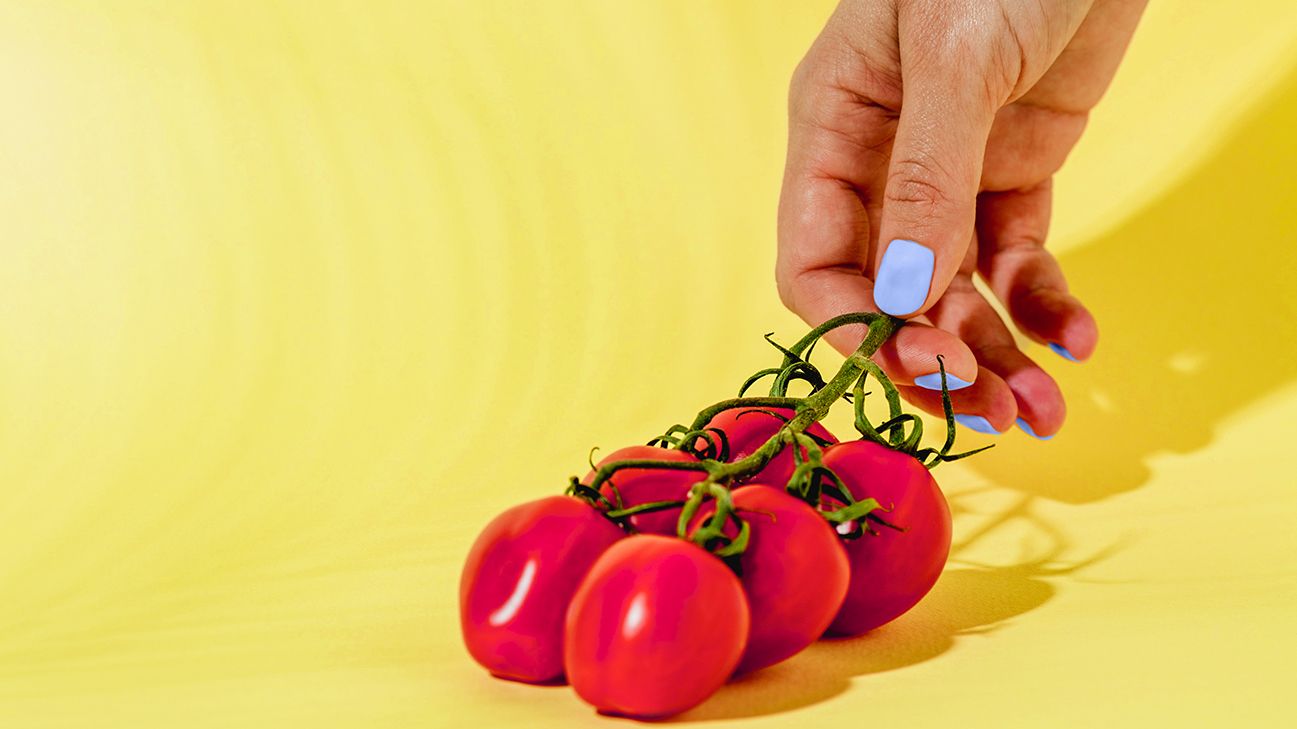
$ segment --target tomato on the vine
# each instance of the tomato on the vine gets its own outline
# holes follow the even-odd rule
[[[749,543],[739,557],[739,573],[751,613],[751,629],[738,672],[748,672],[782,661],[807,647],[822,635],[841,607],[851,575],[847,556],[834,529],[814,508],[780,488],[754,484],[734,490],[731,497],[737,513],[750,527]],[[716,511],[713,501],[704,506],[691,523],[691,530]],[[724,529],[731,536],[738,532],[731,521]]]
[[[693,707],[715,692],[730,677],[742,654],[749,627],[749,609],[738,579],[720,559],[686,540],[658,535],[634,535],[612,546],[596,562],[574,596],[567,612],[564,662],[568,679],[579,696],[602,712],[644,718],[672,715]]]
[[[707,478],[705,472],[698,470],[679,470],[648,468],[627,468],[616,471],[601,487],[600,492],[617,510],[647,503],[663,501],[685,501],[692,485]],[[640,460],[645,459],[680,462],[697,462],[697,458],[686,451],[645,445],[638,445],[618,449],[599,461],[596,468],[621,460]],[[680,507],[659,511],[647,512],[630,516],[627,520],[634,531],[648,534],[677,535]],[[592,484],[596,473],[592,469],[581,482],[587,485]]]
[[[876,525],[858,539],[843,542],[852,568],[846,599],[828,631],[837,635],[858,635],[893,620],[914,606],[934,586],[947,560],[951,543],[951,518],[947,502],[928,470],[915,457],[865,439],[827,447],[823,456],[823,464],[833,470],[857,500],[873,498],[886,510],[878,515],[903,531]]]
[[[754,453],[783,427],[797,413],[792,408],[733,408],[720,412],[709,421],[706,428],[715,428],[724,431],[729,448],[729,462],[738,461]],[[787,484],[793,474],[795,463],[792,447],[786,446],[760,470],[741,480],[748,482],[769,484],[781,487]],[[838,443],[837,439],[822,425],[816,421],[806,428],[805,433],[828,443]],[[806,455],[803,447],[800,454]]]
[[[564,613],[582,578],[602,552],[627,535],[623,530],[586,502],[567,496],[553,496],[511,507],[490,522],[475,541],[468,555],[460,582],[461,627],[466,646],[475,660],[497,677],[528,682],[551,682],[563,676],[562,641]]]

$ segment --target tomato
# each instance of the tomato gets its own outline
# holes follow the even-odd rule
[[[826,447],[823,462],[839,476],[856,499],[873,498],[890,511],[878,513],[890,523],[904,528],[904,532],[875,525],[876,534],[865,533],[861,538],[843,542],[851,567],[850,587],[840,610],[828,629],[835,635],[857,635],[887,623],[913,607],[934,586],[947,560],[951,542],[951,518],[947,502],[928,470],[915,458],[870,441],[860,440]]]
[[[843,603],[851,575],[847,555],[836,532],[810,505],[780,489],[754,483],[731,492],[735,508],[750,527],[749,543],[739,558],[740,577],[751,612],[751,625],[747,645],[737,671],[748,672],[782,661],[807,647],[823,634]],[[714,502],[708,502],[691,523],[691,530],[715,511]],[[730,537],[738,532],[731,521],[725,528]]]
[[[564,663],[569,681],[579,696],[601,712],[642,718],[668,716],[696,706],[717,690],[730,676],[741,657],[749,626],[749,609],[738,579],[720,559],[688,541],[657,535],[634,535],[614,545],[599,558],[575,594],[567,612]]]
[[[528,682],[548,682],[562,677],[562,638],[564,613],[581,580],[600,554],[627,534],[588,503],[569,496],[554,496],[512,507],[489,522],[470,550],[460,581],[461,628],[466,645],[473,658],[497,677]]]
[[[706,478],[705,472],[693,470],[675,470],[644,468],[627,468],[616,472],[601,487],[601,493],[619,509],[657,501],[685,501],[693,484]],[[646,459],[687,462],[698,460],[686,451],[643,445],[626,447],[615,451],[598,462],[599,467],[619,460]],[[633,515],[629,519],[630,526],[638,532],[671,536],[676,535],[680,508]],[[595,471],[590,471],[582,482],[588,485],[593,482]]]
[[[731,462],[747,457],[757,450],[785,425],[785,418],[791,419],[797,413],[789,408],[735,408],[723,411],[712,418],[706,427],[721,429],[726,435]],[[786,446],[758,472],[744,480],[748,482],[766,483],[780,487],[785,486],[792,476],[795,466],[792,448]],[[813,423],[805,430],[807,434],[832,443],[838,443],[837,439],[819,423]],[[770,414],[776,413],[783,418]]]

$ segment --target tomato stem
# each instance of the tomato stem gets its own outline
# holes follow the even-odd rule
[[[821,460],[821,444],[805,430],[826,416],[838,399],[852,400],[857,428],[865,438],[913,456],[929,467],[985,450],[949,455],[956,435],[943,358],[938,357],[947,430],[943,447],[918,450],[924,423],[915,415],[902,412],[898,388],[870,357],[906,322],[878,313],[851,313],[829,319],[786,348],[766,337],[785,357],[781,366],[761,370],[743,383],[738,397],[724,400],[701,410],[690,426],[675,425],[649,443],[684,449],[699,458],[695,461],[671,461],[652,459],[629,459],[608,463],[596,469],[591,484],[574,483],[568,490],[591,501],[606,504],[605,514],[621,523],[631,515],[680,507],[677,533],[724,558],[741,554],[748,541],[749,525],[734,511],[729,485],[761,470],[786,447],[793,446],[795,469],[787,488],[819,510],[822,495],[842,504],[839,508],[820,512],[835,526],[852,523],[851,538],[868,529],[867,520],[891,526],[875,513],[881,506],[873,499],[856,500],[841,481]],[[630,468],[699,471],[705,475],[691,487],[686,501],[664,501],[624,508],[619,494],[609,480],[617,471]],[[719,413],[735,408],[785,408],[794,412],[777,432],[748,456],[727,464],[728,443],[724,432],[706,426]],[[823,336],[836,328],[860,324],[867,326],[865,337],[828,381],[808,360],[809,353]],[[890,418],[875,428],[864,414],[865,384],[872,375],[885,392]],[[768,375],[776,376],[768,397],[747,397],[742,395],[757,381]],[[690,524],[707,498],[716,501],[715,512],[689,534]],[[805,397],[787,397],[788,386],[795,378],[809,382],[813,391]],[[724,533],[726,522],[733,521],[739,531],[734,538]],[[605,482],[613,486],[612,500],[600,490]]]
[[[945,441],[940,449],[928,448],[919,450],[912,446],[909,451],[929,470],[943,462],[958,460],[988,450],[994,444],[949,456],[949,452],[955,441],[955,424],[952,405],[947,384],[947,375],[944,365],[944,359],[940,354],[937,357],[941,382],[942,402],[946,428],[946,437]],[[918,437],[914,437],[914,446],[917,446]]]

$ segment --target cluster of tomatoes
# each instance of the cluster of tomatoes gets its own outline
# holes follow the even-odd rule
[[[934,585],[948,557],[952,527],[947,503],[928,469],[948,451],[950,443],[929,464],[902,430],[914,416],[895,417],[878,429],[865,424],[860,439],[841,442],[804,412],[843,398],[845,388],[854,381],[859,428],[864,375],[846,368],[829,384],[806,367],[799,354],[786,352],[785,370],[799,368],[816,390],[806,398],[740,398],[714,408],[704,427],[612,452],[565,493],[510,508],[488,524],[469,552],[460,587],[463,636],[471,656],[496,677],[535,683],[570,682],[577,694],[601,712],[643,718],[671,715],[698,705],[734,675],[755,671],[791,657],[822,636],[855,636],[891,621],[915,605]]]

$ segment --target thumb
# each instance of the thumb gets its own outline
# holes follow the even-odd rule
[[[973,234],[975,212],[984,152],[998,104],[990,94],[983,75],[957,62],[945,64],[934,58],[907,59],[906,55],[921,56],[930,49],[902,46],[903,98],[887,175],[875,257],[875,303],[883,311],[898,317],[922,314],[940,298],[962,264]]]

